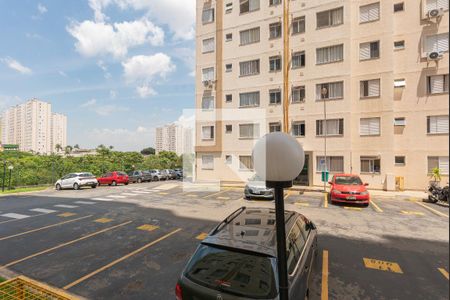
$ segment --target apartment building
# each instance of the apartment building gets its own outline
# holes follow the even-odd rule
[[[192,129],[176,123],[169,124],[156,128],[155,147],[156,153],[163,151],[167,151],[174,152],[178,155],[181,155],[185,153],[193,153],[193,146],[194,142]]]
[[[305,168],[296,180],[297,184],[315,186],[322,185],[320,172],[327,168],[331,174],[343,172],[359,174],[372,188],[393,190],[403,182],[406,189],[423,189],[428,183],[431,169],[440,167],[444,182],[448,182],[449,162],[448,92],[449,80],[449,66],[448,43],[449,35],[448,0],[396,1],[354,0],[320,0],[314,1],[288,0],[197,0],[196,105],[198,111],[196,129],[196,180],[242,181],[253,175],[252,148],[257,139],[265,133],[283,130],[296,137],[306,152]],[[249,120],[222,118],[231,109],[235,115],[248,114]],[[252,115],[260,114],[261,109],[265,115],[265,122],[251,122]],[[212,119],[205,119],[203,114],[213,115]]]
[[[59,114],[52,114],[51,108],[51,104],[36,99],[32,99],[26,103],[12,107],[2,114],[1,123],[2,130],[1,141],[4,144],[14,144],[19,145],[19,151],[31,151],[42,154],[48,154],[56,151],[55,147],[57,143],[64,147],[67,145],[67,120],[66,116]]]

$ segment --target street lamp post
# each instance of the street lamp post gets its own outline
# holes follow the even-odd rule
[[[277,243],[277,253],[278,275],[280,300],[289,300],[289,287],[286,252],[286,239],[284,205],[284,188],[288,188],[292,186],[294,180],[303,169],[305,157],[302,146],[291,136],[285,133],[278,132],[268,134],[261,138],[255,145],[252,154],[256,173],[266,181],[266,186],[275,190],[276,231]]]
[[[327,137],[328,133],[327,122],[327,107],[326,105],[327,101],[325,96],[326,96],[328,92],[328,88],[322,88],[321,91],[322,98],[324,105],[324,153],[325,167],[323,179],[324,183],[324,192],[326,192],[326,188],[327,180],[326,172],[328,172],[327,157]]]
[[[9,173],[9,178],[8,189],[11,190],[11,181],[12,171],[14,168],[13,164],[12,166],[11,164],[9,167],[8,165]]]

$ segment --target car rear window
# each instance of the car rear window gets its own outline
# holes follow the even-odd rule
[[[274,271],[276,264],[276,260],[270,257],[233,251],[209,245],[201,245],[197,250],[187,267],[184,275],[189,279],[200,285],[226,293],[248,298],[257,299],[262,299],[275,298],[277,294],[277,290],[275,282]]]
[[[337,176],[335,179],[335,183],[341,185],[362,185],[362,182],[360,178],[356,176]]]
[[[83,173],[79,175],[79,177],[83,177],[84,178],[89,177],[93,177],[95,176],[91,173]]]

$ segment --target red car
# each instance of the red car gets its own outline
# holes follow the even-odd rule
[[[341,203],[348,203],[363,204],[364,206],[368,206],[370,202],[370,197],[369,193],[366,188],[368,185],[367,183],[363,183],[358,175],[346,174],[335,174],[329,184],[331,185],[330,198],[332,203],[340,202]]]
[[[101,177],[97,178],[98,184],[99,185],[111,185],[115,186],[119,184],[123,184],[128,185],[129,183],[129,177],[126,173],[122,172],[110,172],[105,174]]]

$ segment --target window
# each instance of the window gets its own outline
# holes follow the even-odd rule
[[[427,86],[428,94],[435,94],[448,93],[449,91],[449,77],[448,73],[443,75],[439,75],[429,76],[427,78]]]
[[[202,81],[214,81],[215,76],[214,72],[214,68],[212,67],[210,68],[208,68],[202,69]]]
[[[394,121],[394,126],[406,126],[406,118],[402,117],[398,117],[400,118],[395,118]]]
[[[430,134],[448,134],[449,132],[449,116],[447,115],[443,115],[441,116],[428,116],[427,119],[427,133]]]
[[[444,11],[449,9],[449,1],[447,0],[426,0],[426,11],[428,12],[435,9],[439,9],[437,10],[443,9]]]
[[[202,42],[202,53],[205,53],[214,52],[215,48],[215,45],[214,38],[210,38],[208,39],[204,39]]]
[[[260,7],[260,0],[240,0],[240,11],[241,15],[243,13],[251,12],[259,9]]]
[[[232,35],[233,37],[232,33],[227,33],[225,36],[225,41],[228,42],[232,41]]]
[[[362,81],[360,83],[360,97],[362,98],[375,97],[379,97],[380,95],[380,79],[376,79],[372,80],[368,80]]]
[[[274,89],[269,91],[270,104],[281,104],[281,90],[279,89]]]
[[[324,156],[317,156],[317,160],[316,169],[317,172],[322,172],[326,170],[327,170],[332,173],[343,173],[344,171],[344,157],[342,156],[328,156],[327,155],[326,160]]]
[[[254,28],[246,30],[240,32],[240,43],[241,45],[245,45],[259,42],[260,40],[260,29],[261,28],[257,27],[255,28]]]
[[[449,157],[447,156],[442,156],[438,157],[434,156],[432,157],[428,157],[428,174],[432,174],[434,168],[439,168],[440,171],[442,175],[449,175]]]
[[[361,157],[360,161],[361,165],[361,173],[380,173],[381,171],[381,159],[378,157]]]
[[[282,0],[269,0],[269,4],[270,6],[277,5],[281,4]]]
[[[396,88],[405,87],[406,85],[406,80],[404,79],[395,79],[394,82],[394,87]]]
[[[269,123],[269,131],[270,133],[277,132],[281,132],[281,123],[279,122],[275,122],[273,123]]]
[[[325,136],[326,131],[327,132],[326,136],[339,136],[344,134],[344,119],[328,119],[325,124],[325,120],[316,120],[316,135],[319,136]]]
[[[292,228],[288,235],[287,240],[287,246],[286,244],[287,249],[286,258],[287,259],[288,275],[292,275],[296,268],[298,264],[301,257],[302,251],[306,244],[305,237],[301,233],[299,226],[295,224]]]
[[[225,163],[228,164],[232,164],[232,155],[225,155]]]
[[[305,32],[306,26],[305,16],[301,16],[303,17],[294,18],[292,22],[292,34],[296,34],[303,33]]]
[[[304,137],[305,135],[305,122],[303,121],[296,121],[292,123],[292,135],[296,137]]]
[[[305,101],[305,86],[298,86],[292,88],[292,103],[301,103]]]
[[[240,170],[252,170],[254,169],[252,156],[239,156],[240,168]]]
[[[213,110],[215,106],[214,97],[210,96],[203,96],[202,101],[202,109],[205,110]]]
[[[280,71],[281,69],[281,56],[273,56],[269,58],[269,69],[271,72]]]
[[[232,12],[233,7],[233,3],[231,1],[230,3],[226,3],[225,8],[225,13],[226,13],[228,14]]]
[[[380,54],[379,41],[374,41],[376,42],[372,42],[364,43],[360,44],[360,60],[366,60],[378,58],[380,57]]]
[[[292,69],[300,68],[301,67],[305,67],[305,62],[306,64],[305,57],[305,51],[300,51],[302,52],[294,52],[292,55],[292,60],[291,65],[292,63]]]
[[[225,71],[228,72],[232,72],[232,64],[226,64],[225,67]]]
[[[340,25],[343,24],[343,7],[342,7],[335,9],[317,13],[317,29],[321,28]]]
[[[394,4],[394,12],[399,12],[404,11],[404,4],[405,3],[402,2]]]
[[[380,16],[380,3],[378,2],[374,3],[360,7],[360,23],[364,23],[379,20]]]
[[[210,8],[208,9],[204,9],[202,13],[202,24],[205,24],[214,22],[214,8]]]
[[[232,133],[232,125],[226,125],[225,128],[225,132],[229,134],[230,133]]]
[[[343,82],[335,82],[333,83],[327,83],[317,84],[316,87],[316,100],[326,100],[339,99],[343,98],[343,94],[344,84]]]
[[[227,103],[232,102],[232,94],[228,94],[225,96],[225,100]]]
[[[240,76],[243,76],[256,75],[260,73],[260,60],[258,59],[259,60],[254,60],[250,61],[240,62]]]
[[[399,41],[395,41],[394,44],[394,50],[401,50],[405,49],[405,41],[403,40]]]
[[[260,92],[250,92],[248,93],[241,93],[240,96],[240,107],[258,107],[260,104]]]
[[[239,127],[239,136],[240,138],[249,139],[259,138],[260,135],[259,124],[240,124]]]
[[[398,166],[405,166],[406,164],[406,157],[404,156],[395,156],[395,165]]]
[[[269,25],[269,33],[270,31],[269,39],[273,39],[280,38],[282,35],[282,27],[281,22],[276,22],[278,23],[273,23]]]
[[[442,52],[447,52],[449,48],[449,34],[447,33],[443,33],[441,34],[431,35],[426,37],[425,46],[425,52],[429,53],[433,52],[444,53]]]
[[[214,126],[202,126],[202,140],[210,140],[214,139]]]
[[[205,170],[213,170],[214,168],[214,156],[212,155],[202,155],[202,169]]]
[[[325,64],[335,62],[343,61],[343,48],[344,48],[343,44],[339,45],[338,45],[320,48],[316,49],[316,63],[319,64]]]
[[[361,118],[360,121],[360,135],[363,136],[375,136],[380,135],[380,118]]]

